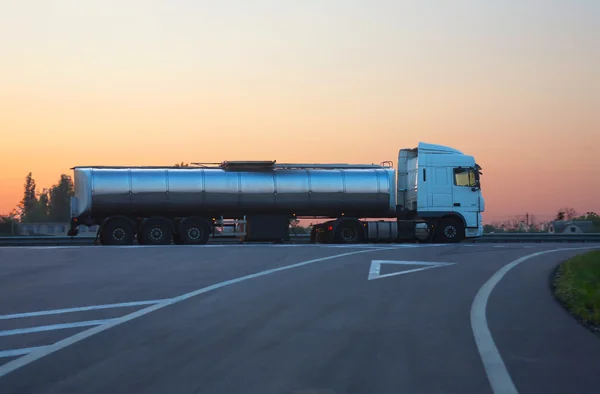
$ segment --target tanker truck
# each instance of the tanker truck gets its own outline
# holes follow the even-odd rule
[[[77,236],[79,225],[98,225],[97,237],[103,245],[126,245],[136,243],[143,245],[181,244],[185,245],[206,244],[217,226],[227,219],[245,224],[245,241],[268,240],[289,240],[289,222],[291,218],[319,218],[326,221],[313,226],[310,236],[311,242],[352,244],[376,242],[425,242],[450,243],[481,236],[483,232],[482,215],[484,204],[480,183],[481,169],[473,157],[449,147],[420,142],[417,147],[400,149],[396,169],[391,161],[378,164],[322,164],[278,163],[274,161],[226,161],[219,163],[195,163],[188,167],[134,167],[74,166],[74,195],[71,200],[71,220],[68,236]]]

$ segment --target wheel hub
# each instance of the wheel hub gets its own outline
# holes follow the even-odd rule
[[[201,230],[196,227],[191,227],[193,228],[188,229],[187,236],[188,234],[188,239],[193,240],[198,240],[201,236]]]
[[[113,239],[117,241],[123,241],[125,238],[126,234],[124,229],[122,228],[117,228],[113,230],[112,235]]]
[[[161,228],[155,227],[157,228],[152,228],[150,231],[150,238],[154,241],[161,241],[164,237],[164,233]]]
[[[457,231],[455,227],[453,226],[446,226],[444,230],[444,233],[447,238],[452,239],[456,237],[457,233]]]

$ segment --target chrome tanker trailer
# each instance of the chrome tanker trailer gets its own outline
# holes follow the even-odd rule
[[[482,234],[481,212],[485,209],[479,181],[480,169],[473,157],[443,146],[420,143],[416,149],[400,149],[397,170],[388,162],[380,164],[283,164],[272,161],[226,161],[215,165],[198,163],[192,167],[127,167],[81,166],[73,167],[75,192],[71,202],[71,216],[70,237],[77,234],[79,225],[99,225],[98,235],[102,244],[132,244],[135,239],[141,244],[205,244],[216,226],[225,218],[236,220],[245,218],[247,240],[285,240],[289,235],[289,221],[292,217],[326,218],[330,220],[313,227],[310,240],[317,242],[356,243],[378,241],[456,242],[468,237],[476,237]]]

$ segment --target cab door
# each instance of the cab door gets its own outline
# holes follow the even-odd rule
[[[433,211],[447,212],[452,210],[453,202],[453,191],[451,175],[451,168],[438,166],[433,166],[428,168],[429,176],[430,174],[429,191],[429,209]]]
[[[467,223],[467,227],[477,227],[479,221],[478,215],[480,211],[479,187],[476,173],[474,169],[470,167],[454,167],[452,171],[453,205],[452,210],[461,214],[465,219]]]

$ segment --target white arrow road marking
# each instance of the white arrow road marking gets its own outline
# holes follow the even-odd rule
[[[425,270],[433,268],[451,265],[456,264],[454,263],[428,262],[422,261],[406,261],[384,260],[372,260],[370,268],[368,280],[383,278],[392,276],[406,274]],[[382,264],[409,265],[424,265],[425,267],[418,268],[397,272],[381,275],[380,272]]]

